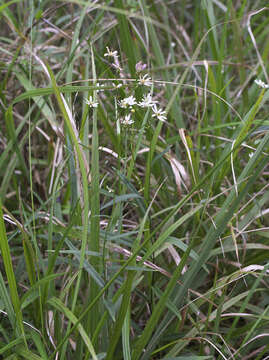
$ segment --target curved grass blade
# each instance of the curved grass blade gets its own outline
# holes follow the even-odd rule
[[[77,324],[78,320],[71,310],[69,310],[60,300],[56,298],[53,298],[48,300],[48,304],[49,304],[65,315],[73,324]],[[79,332],[92,357],[93,360],[98,360],[97,356],[94,349],[91,341],[81,323],[80,322],[77,326]]]

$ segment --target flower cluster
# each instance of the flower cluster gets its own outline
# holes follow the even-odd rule
[[[165,122],[167,118],[166,116],[166,112],[161,109],[163,108],[158,108],[156,104],[158,102],[152,99],[152,95],[153,94],[149,93],[145,95],[144,95],[141,101],[137,103],[137,101],[133,95],[131,95],[118,101],[119,106],[124,109],[128,109],[132,112],[134,112],[133,106],[136,105],[142,108],[151,108],[152,112],[152,117],[156,118],[160,121]],[[89,99],[85,99],[86,104],[90,107],[95,108],[97,108],[99,103],[90,96]],[[124,125],[130,125],[134,123],[134,121],[130,119],[131,114],[127,114],[120,122]]]
[[[133,110],[132,106],[136,105],[142,108],[151,108],[151,109],[153,113],[152,117],[156,117],[159,121],[165,122],[167,117],[166,116],[166,112],[161,109],[163,108],[157,108],[156,101],[152,99],[152,95],[153,94],[149,93],[145,95],[144,95],[141,102],[137,102],[134,96],[132,95],[121,100],[118,103],[121,108]],[[128,123],[130,119],[128,118],[127,124]]]
[[[143,95],[142,99],[138,100],[132,95],[129,96],[122,99],[117,102],[120,108],[127,110],[129,113],[123,115],[120,119],[120,123],[124,126],[131,126],[135,121],[131,119],[131,115],[135,112],[135,106],[142,108],[149,108],[152,112],[152,117],[157,119],[162,122],[165,122],[167,118],[166,113],[162,108],[157,108],[157,101],[153,100],[152,93],[148,92],[149,93]],[[120,88],[124,83],[123,73],[118,59],[119,57],[118,52],[107,47],[103,57],[112,58],[112,66],[116,68],[120,71],[120,77],[123,79],[117,79],[122,82],[118,84],[112,83],[113,88],[116,89]],[[136,65],[136,71],[139,77],[136,81],[136,85],[138,86],[153,87],[153,82],[151,78],[147,73],[143,75],[140,73],[145,70],[147,66],[140,61]],[[90,95],[89,99],[85,99],[86,104],[95,109],[98,105],[98,101]],[[101,86],[97,82],[98,88]],[[99,88],[96,93],[101,90]]]

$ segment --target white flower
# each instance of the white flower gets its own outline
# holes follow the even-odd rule
[[[256,79],[255,82],[257,85],[263,88],[269,88],[269,85],[264,83],[262,80],[258,79]]]
[[[149,94],[143,96],[142,101],[138,103],[139,106],[144,108],[145,107],[152,107],[155,103],[156,105],[156,101],[152,100],[152,96],[151,93],[147,93]]]
[[[117,51],[110,50],[109,47],[106,47],[107,51],[108,52],[104,54],[104,57],[118,57]]]
[[[96,108],[98,106],[98,102],[96,100],[95,102],[92,96],[90,96],[89,99],[85,99],[86,104],[90,107]]]
[[[94,85],[100,89],[97,89],[95,90],[97,94],[99,91],[103,91],[104,90],[99,88],[102,88],[104,85],[101,84],[101,86],[99,82],[98,82]]]
[[[127,114],[125,117],[120,120],[122,125],[127,126],[129,126],[133,124],[134,122],[131,118],[131,114]]]
[[[118,88],[122,87],[122,83],[117,84],[113,83],[112,82],[113,87],[117,89]]]
[[[164,110],[163,112],[161,108],[159,109],[158,110],[155,103],[152,108],[152,109],[154,113],[152,116],[152,117],[156,117],[159,120],[163,122],[166,120],[166,114]]]
[[[140,75],[139,80],[139,85],[148,86],[149,88],[152,84],[152,79],[150,78],[148,74],[143,75],[145,76]]]
[[[119,102],[119,106],[123,108],[127,108],[128,106],[132,106],[136,104],[136,101],[133,95],[132,95],[128,97],[123,99],[120,101]]]

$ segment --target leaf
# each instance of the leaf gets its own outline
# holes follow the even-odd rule
[[[78,320],[74,314],[58,299],[54,297],[53,299],[48,300],[48,303],[59,311],[63,314],[74,324],[76,324]],[[81,323],[80,323],[76,325],[79,332],[93,359],[94,360],[98,360],[98,358],[96,354],[91,341]]]

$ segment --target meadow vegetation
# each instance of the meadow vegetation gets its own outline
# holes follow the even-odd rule
[[[140,360],[269,359],[269,304],[268,285],[269,223],[268,216],[269,194],[269,131],[268,107],[269,9],[266,1],[226,0],[69,0],[63,1],[39,0],[1,0],[0,5],[0,108],[0,359],[57,360],[73,359]]]

